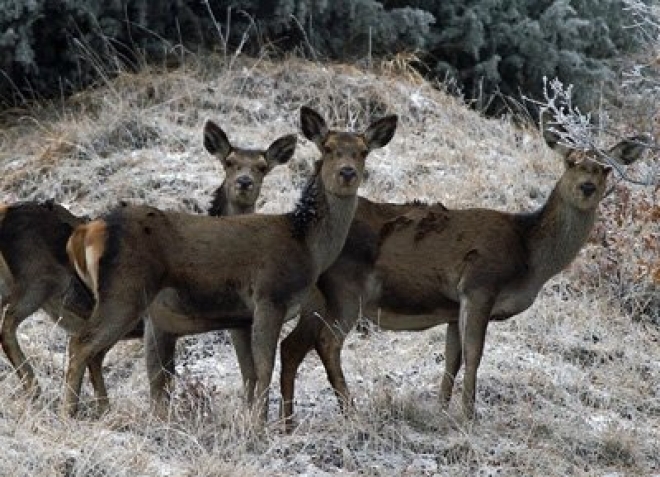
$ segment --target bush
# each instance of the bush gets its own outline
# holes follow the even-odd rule
[[[429,25],[434,19],[429,13],[405,8],[385,11],[380,3],[372,0],[326,2],[221,0],[210,2],[187,0],[175,0],[152,2],[145,0],[129,0],[118,2],[106,2],[99,0],[32,0],[24,2],[0,0],[0,53],[0,105],[16,104],[42,96],[65,94],[78,90],[101,78],[114,75],[118,70],[136,68],[144,59],[153,62],[175,60],[182,50],[219,49],[225,54],[238,48],[256,55],[270,42],[281,52],[298,48],[334,58],[353,58],[368,56],[370,39],[374,54],[383,54],[390,51],[424,48]]]
[[[640,28],[627,28],[634,24],[632,11],[624,8],[623,0],[369,0],[275,0],[267,2],[256,0],[172,0],[166,1],[128,0],[108,2],[97,0],[32,0],[24,2],[0,0],[0,79],[0,103],[11,104],[42,95],[66,94],[120,69],[136,67],[142,61],[176,60],[183,50],[219,49],[226,55],[235,49],[256,55],[266,48],[280,52],[296,50],[316,58],[351,60],[393,55],[399,52],[419,52],[427,67],[425,74],[442,79],[450,76],[467,98],[486,100],[496,91],[506,96],[540,96],[543,76],[560,78],[563,82],[575,84],[574,101],[585,108],[592,108],[616,78],[614,66],[617,59],[642,45]],[[492,103],[489,107],[481,106],[494,114],[502,103]],[[645,5],[651,0],[635,0]]]
[[[642,45],[639,29],[630,28],[634,23],[632,14],[621,0],[447,0],[440,2],[432,0],[385,0],[385,5],[394,7],[404,5],[426,10],[435,16],[432,43],[426,58],[436,76],[454,78],[468,98],[487,100],[492,93],[498,92],[506,96],[520,97],[520,93],[537,98],[541,97],[544,77],[558,77],[562,82],[575,84],[573,100],[584,109],[592,109],[597,105],[602,92],[616,84],[615,63],[623,55],[635,50]],[[495,102],[489,110],[493,112],[503,104]]]

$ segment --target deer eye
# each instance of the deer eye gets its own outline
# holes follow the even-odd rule
[[[268,169],[268,166],[264,164],[262,164],[258,166],[257,167],[258,172],[263,174],[267,173]]]
[[[231,159],[227,159],[225,162],[227,168],[230,168],[235,166],[235,161]]]

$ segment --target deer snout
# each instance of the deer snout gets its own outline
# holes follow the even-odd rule
[[[345,181],[349,182],[357,178],[357,171],[354,167],[350,166],[342,166],[339,172],[340,177],[342,177]]]
[[[236,183],[239,189],[243,190],[247,190],[251,189],[254,184],[254,181],[248,176],[241,176],[236,179]]]
[[[597,189],[596,185],[592,182],[585,182],[580,185],[580,189],[584,194],[587,197],[591,196],[596,190]]]

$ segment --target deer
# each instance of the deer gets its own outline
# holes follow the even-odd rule
[[[82,329],[92,313],[95,302],[90,286],[84,283],[68,259],[66,248],[67,241],[75,228],[87,222],[87,218],[75,216],[63,206],[52,201],[41,202],[27,201],[0,206],[0,291],[4,313],[0,341],[9,360],[28,392],[38,396],[40,390],[33,368],[26,359],[17,338],[18,325],[39,309],[43,309],[50,318],[72,335]],[[264,179],[276,166],[287,163],[295,151],[296,136],[290,135],[277,139],[265,150],[240,148],[232,145],[223,129],[209,119],[203,127],[203,141],[205,149],[220,161],[226,176],[222,183],[215,191],[209,213],[215,216],[232,215],[254,212]],[[101,370],[104,354],[97,355],[88,367],[99,411],[103,412],[109,405]],[[140,321],[123,339],[143,338],[144,325]]]
[[[150,331],[144,332],[147,351],[157,353],[160,332],[179,334],[206,327],[208,323],[216,323],[216,327],[250,327],[251,360],[256,374],[252,401],[248,401],[259,424],[267,423],[267,401],[278,341],[283,323],[297,314],[320,275],[335,261],[343,246],[355,212],[358,187],[362,181],[366,159],[370,152],[388,144],[395,133],[398,117],[390,115],[374,121],[361,133],[331,130],[322,115],[304,105],[299,112],[303,135],[316,145],[321,154],[294,210],[283,214],[252,214],[216,218],[161,210],[147,206],[128,206],[115,209],[101,219],[76,229],[66,244],[70,259],[93,287],[97,305],[85,326],[71,337],[63,410],[70,415],[76,414],[84,368],[98,353],[110,348],[139,321],[160,292],[167,295],[161,304],[172,310],[170,314],[155,313],[149,317]]]
[[[226,173],[226,178],[222,185],[214,192],[208,214],[213,217],[220,217],[255,213],[257,200],[260,194],[265,176],[276,166],[286,164],[293,156],[298,138],[292,134],[284,136],[275,141],[266,151],[234,148],[222,129],[214,123],[208,121],[204,130],[204,143],[206,150],[219,158]],[[150,393],[154,402],[159,404],[155,410],[161,414],[165,413],[165,402],[169,395],[175,370],[176,343],[181,336],[216,331],[225,327],[218,327],[216,320],[197,319],[193,327],[173,333],[153,329],[151,319],[146,322],[147,336],[151,337],[145,340],[146,350],[146,363],[150,380]],[[249,325],[238,327],[229,330],[237,355],[241,358],[250,352]],[[174,319],[177,312],[168,306],[169,291],[163,291],[150,306],[148,312],[149,316],[161,315],[161,319]],[[254,378],[248,379],[249,370],[245,367],[246,359],[239,359],[246,389],[249,382],[255,382]],[[182,322],[186,318],[178,317]]]
[[[80,328],[93,309],[94,298],[70,265],[65,249],[68,238],[76,226],[84,223],[86,219],[74,215],[61,205],[53,202],[23,201],[0,206],[0,290],[3,315],[0,340],[4,351],[28,393],[38,396],[41,391],[32,367],[24,355],[17,337],[18,326],[29,316],[41,309],[64,329],[70,332]],[[102,393],[96,371],[95,363],[90,363],[90,376],[97,392]]]
[[[366,317],[387,331],[421,331],[446,323],[445,370],[440,385],[440,398],[443,409],[449,404],[457,374],[465,366],[461,408],[465,417],[472,419],[475,414],[476,380],[489,322],[509,319],[528,309],[545,283],[571,263],[587,240],[596,219],[598,205],[605,193],[610,167],[599,157],[600,151],[566,150],[564,171],[544,205],[534,212],[512,213],[480,208],[453,210],[439,204],[415,204],[399,205],[375,202],[360,198],[346,245],[335,263],[319,278],[318,285],[321,295],[307,304],[297,325],[281,344],[281,364],[282,417],[289,432],[293,427],[293,403],[296,372],[307,353],[316,348],[343,413],[353,405],[341,364],[341,351],[346,334],[351,330],[362,310]],[[645,148],[646,139],[632,138],[612,147],[606,155],[621,165],[633,164]]]

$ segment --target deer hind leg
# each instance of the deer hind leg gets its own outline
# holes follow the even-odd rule
[[[150,386],[150,395],[153,408],[157,415],[162,417],[166,417],[169,406],[169,400],[173,385],[173,378],[175,374],[175,356],[177,336],[166,332],[153,325],[152,320],[146,318],[144,338],[146,365]]]
[[[250,327],[238,328],[229,330],[233,346],[235,350],[241,373],[247,404],[252,407],[254,401],[255,386],[257,379],[252,349],[252,331]]]
[[[257,302],[254,313],[254,321],[252,327],[252,351],[256,374],[255,397],[255,405],[260,423],[266,423],[268,411],[268,394],[273,371],[278,339],[286,313],[286,307],[267,301]]]
[[[26,390],[36,395],[40,395],[40,389],[33,369],[27,360],[20,346],[17,336],[17,328],[27,317],[36,312],[47,299],[51,293],[47,286],[32,286],[26,289],[15,285],[12,289],[10,295],[2,301],[3,318],[0,334],[0,340],[3,349],[12,365],[23,382]]]
[[[462,361],[462,348],[458,322],[452,322],[447,325],[445,348],[445,371],[442,378],[440,389],[440,399],[442,407],[447,407],[451,398],[456,376],[461,367]]]
[[[69,341],[69,361],[66,376],[66,385],[63,404],[63,412],[71,416],[75,415],[78,410],[80,392],[85,368],[90,365],[97,366],[92,362],[98,354],[107,352],[124,335],[136,326],[146,306],[138,306],[132,303],[140,303],[140,301],[128,302],[128,304],[110,304],[100,301],[97,305],[86,327],[71,337]],[[103,372],[99,368],[99,373]]]
[[[89,376],[94,390],[97,406],[97,415],[101,416],[109,411],[109,400],[107,390],[102,372],[103,362],[108,350],[104,350],[92,357],[88,363]]]
[[[462,396],[463,411],[468,418],[474,418],[477,372],[482,358],[487,328],[490,314],[494,300],[493,294],[485,291],[480,291],[463,294],[460,303],[459,328],[462,346],[463,359],[465,366],[465,372]]]

